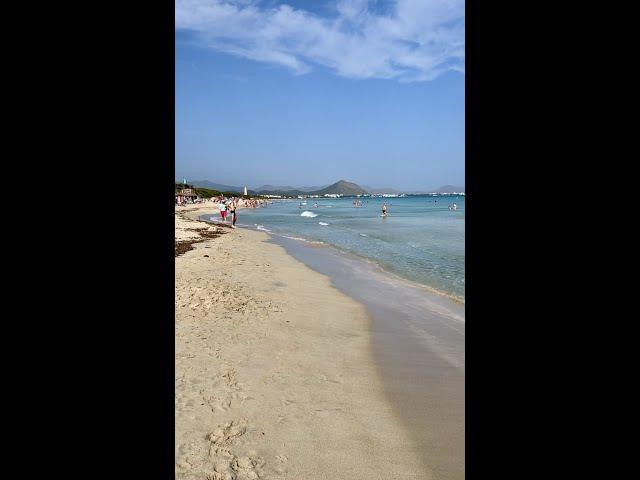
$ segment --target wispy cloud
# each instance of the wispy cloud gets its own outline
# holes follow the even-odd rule
[[[175,0],[175,14],[176,30],[192,32],[200,44],[220,51],[258,61],[284,66],[296,74],[306,74],[316,66],[323,66],[344,77],[361,79],[368,78],[397,79],[401,81],[421,81],[430,80],[449,70],[464,71],[465,32],[464,13],[464,0],[396,0],[382,13],[376,0],[334,0],[329,4],[325,16],[282,4],[274,6],[272,1],[248,0]]]

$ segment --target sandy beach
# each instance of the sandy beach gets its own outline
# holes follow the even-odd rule
[[[270,242],[266,232],[218,227],[195,221],[199,214],[214,211],[211,203],[176,209],[175,308],[175,450],[176,478],[226,480],[263,479],[424,479],[448,477],[431,467],[415,432],[389,396],[389,371],[376,366],[374,349],[385,350],[372,335],[373,320],[363,305],[335,288],[330,280],[287,253],[284,247]],[[441,370],[457,367],[443,363]]]

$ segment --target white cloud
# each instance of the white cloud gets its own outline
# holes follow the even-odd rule
[[[308,73],[316,66],[327,67],[339,75],[350,78],[393,78],[403,81],[421,81],[430,80],[449,70],[464,72],[464,0],[397,0],[385,14],[375,12],[376,0],[338,0],[331,3],[325,17],[284,4],[276,6],[255,0],[175,0],[176,30],[191,31],[200,44],[224,52],[263,62],[281,65],[298,74]]]

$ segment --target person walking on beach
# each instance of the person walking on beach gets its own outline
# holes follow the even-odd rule
[[[236,228],[235,226],[237,218],[236,210],[237,206],[236,202],[231,202],[230,213],[231,211],[232,217],[232,228]]]
[[[219,209],[222,220],[226,223],[227,206],[224,200],[221,200],[219,204]]]

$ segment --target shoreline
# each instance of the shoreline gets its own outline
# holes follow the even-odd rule
[[[424,283],[421,283],[413,279],[404,277],[372,259],[364,256],[352,251],[347,250],[333,244],[318,240],[314,240],[302,237],[293,237],[282,233],[274,232],[272,230],[261,228],[256,228],[251,225],[241,223],[237,223],[238,228],[264,232],[275,237],[282,237],[307,243],[310,245],[319,245],[325,247],[334,249],[341,253],[352,256],[360,261],[368,263],[384,272],[388,275],[393,277],[395,281],[402,282],[407,282],[407,284],[417,288],[421,288],[430,294],[440,296],[459,305],[464,306],[466,302],[466,298],[454,293],[445,291]],[[197,215],[196,220],[205,223],[218,226],[224,226],[224,224],[218,220],[214,221],[207,220],[199,218],[205,215]],[[214,212],[211,216],[216,216]]]

